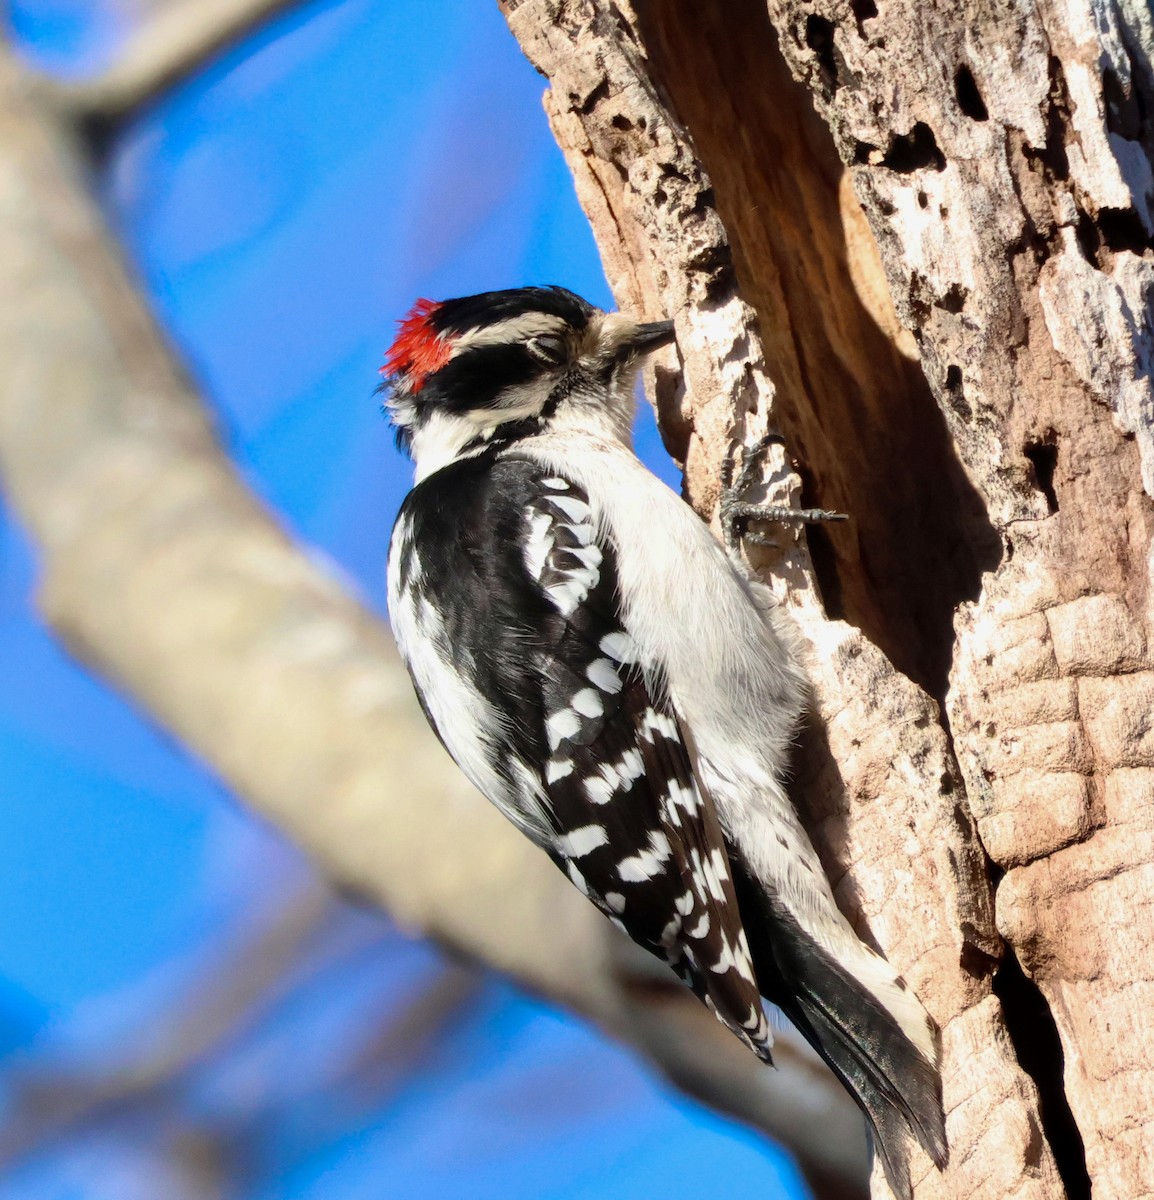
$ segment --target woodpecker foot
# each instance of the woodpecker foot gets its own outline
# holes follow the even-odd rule
[[[784,443],[780,435],[770,434],[759,440],[754,446],[747,448],[734,438],[722,466],[721,479],[720,519],[726,546],[732,552],[736,552],[743,539],[755,544],[776,547],[777,543],[763,533],[748,530],[750,521],[777,523],[822,523],[848,520],[847,515],[819,508],[793,509],[785,506],[752,504],[742,499],[757,481],[765,450],[771,445]],[[740,457],[740,471],[734,481],[735,461]]]

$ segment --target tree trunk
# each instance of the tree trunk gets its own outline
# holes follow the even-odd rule
[[[1149,296],[1154,275],[1152,18],[1138,1],[1041,0],[1038,6],[875,0],[503,0],[511,28],[551,85],[545,103],[623,308],[676,318],[681,364],[654,369],[655,396],[669,449],[686,464],[686,494],[705,516],[714,511],[726,442],[780,431],[788,451],[770,460],[769,496],[849,512],[850,524],[817,530],[757,559],[808,638],[815,702],[794,789],[848,915],[902,971],[942,1027],[951,1166],[940,1176],[924,1158],[914,1165],[921,1197],[1112,1197],[1154,1196],[1154,665],[1148,656],[1154,437]]]

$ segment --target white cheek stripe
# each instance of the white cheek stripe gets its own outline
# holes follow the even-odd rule
[[[491,345],[500,345],[529,340],[530,338],[547,335],[564,335],[568,329],[567,323],[559,316],[538,312],[526,312],[495,323],[486,325],[454,336],[451,345],[451,358],[465,351]]]

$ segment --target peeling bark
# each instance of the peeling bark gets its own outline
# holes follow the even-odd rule
[[[851,526],[816,531],[759,560],[809,640],[815,704],[794,787],[846,912],[906,975],[942,1027],[951,1165],[943,1176],[921,1163],[921,1197],[1102,1197],[1154,1196],[1154,1033],[1148,1015],[1154,980],[1154,664],[1148,654],[1154,445],[1150,301],[1154,264],[1154,24],[1139,2],[925,5],[909,0],[702,0],[694,5],[615,0],[504,0],[510,26],[551,86],[545,100],[621,306],[677,321],[681,376],[668,363],[655,369],[656,400],[669,447],[686,464],[686,495],[706,517],[715,509],[719,463],[731,430],[749,442],[768,428],[783,434],[792,457],[771,463],[770,497],[850,512]]]

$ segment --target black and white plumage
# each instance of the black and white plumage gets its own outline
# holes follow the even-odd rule
[[[386,364],[390,414],[416,465],[416,482],[397,519],[389,556],[389,603],[394,633],[430,722],[449,752],[477,787],[552,858],[607,916],[673,968],[732,1031],[768,1062],[773,1041],[761,998],[779,1006],[838,1074],[863,1109],[894,1191],[910,1194],[904,1143],[911,1132],[939,1166],[947,1160],[934,1026],[892,967],[861,943],[839,910],[780,778],[805,697],[790,626],[763,588],[727,555],[692,511],[639,464],[630,445],[634,374],[641,355],[672,340],[671,323],[643,325],[600,311],[563,289],[530,288],[417,306],[403,323]]]

